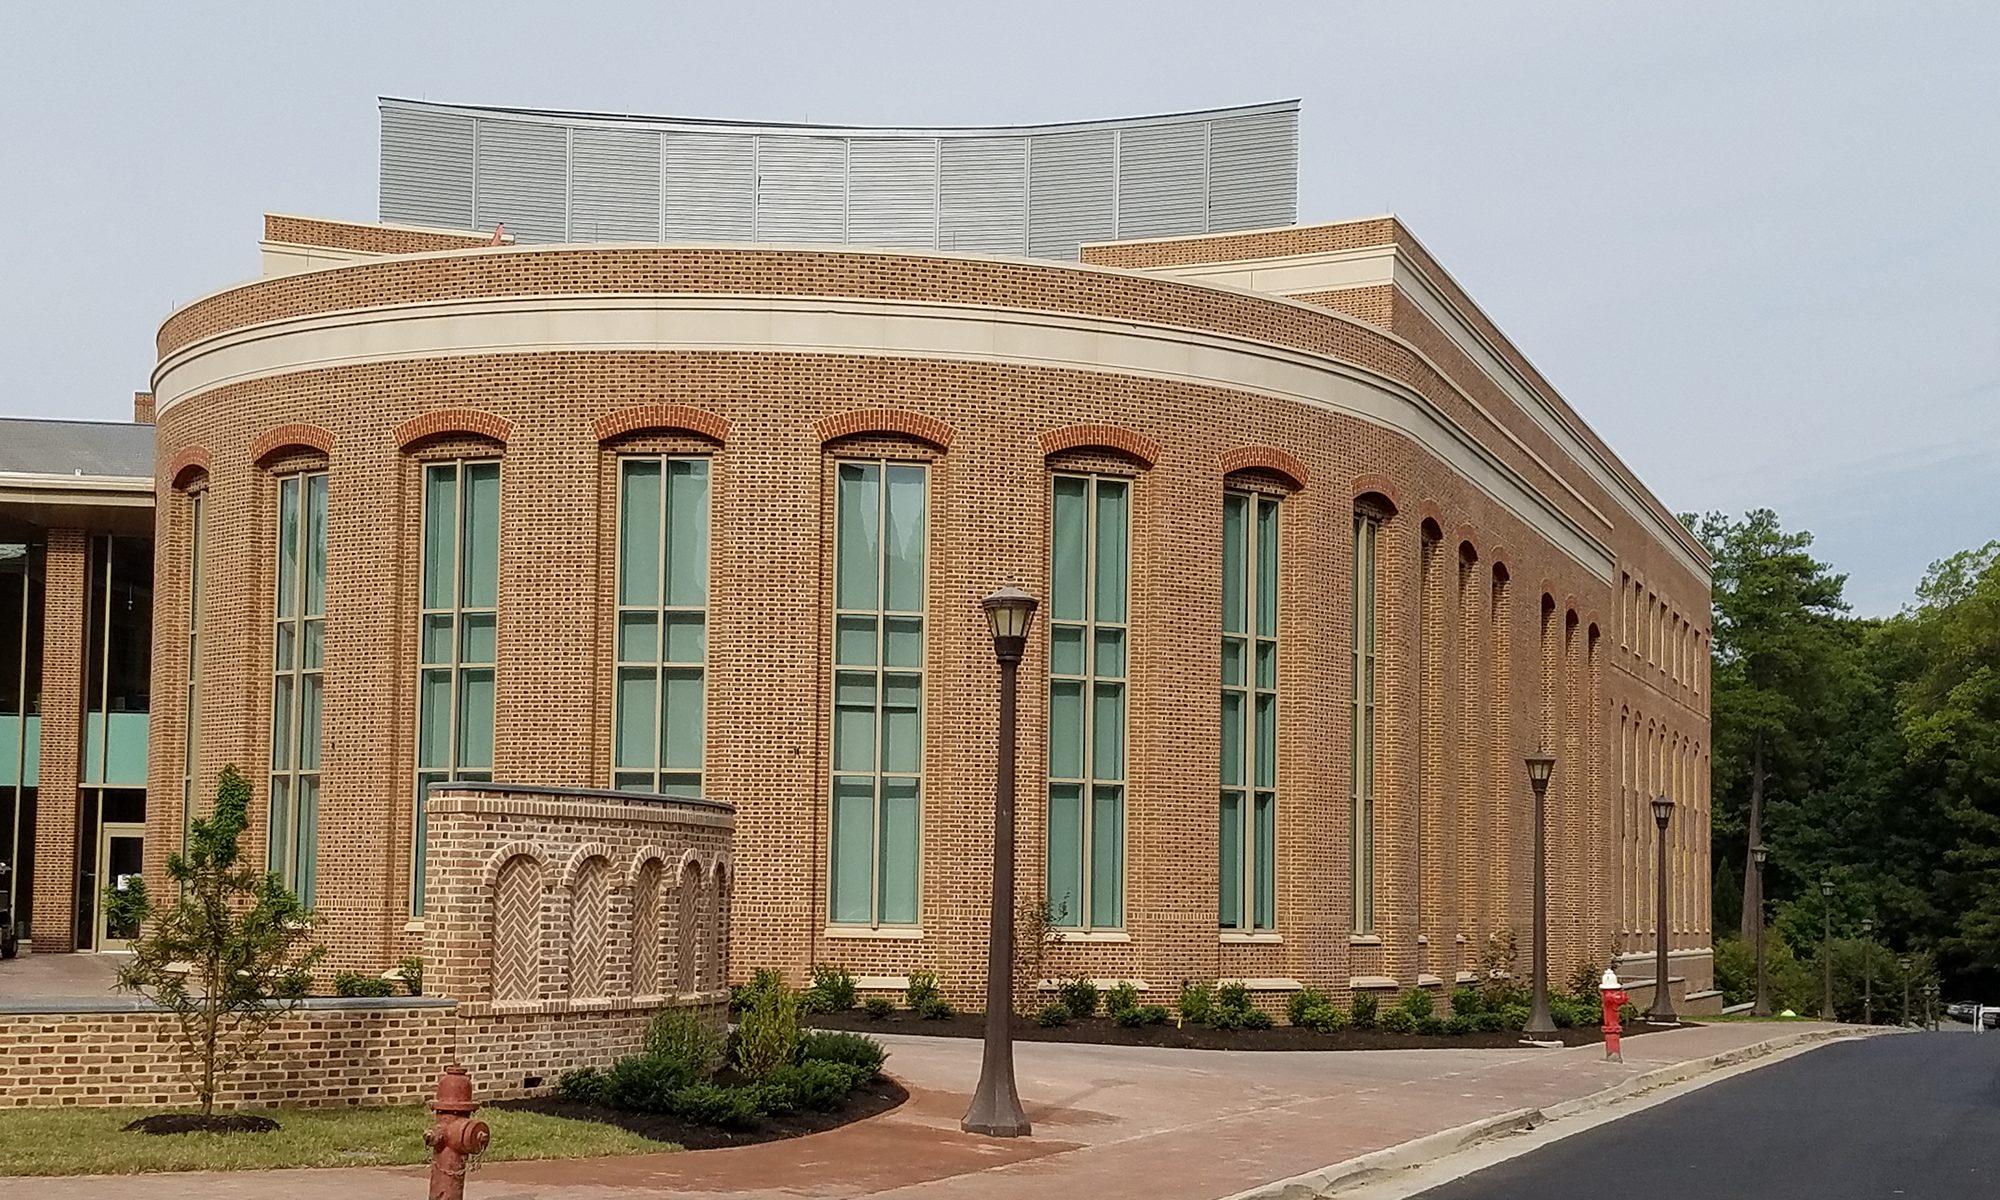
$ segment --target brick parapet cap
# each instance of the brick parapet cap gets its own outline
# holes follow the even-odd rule
[[[374,254],[416,253],[482,247],[491,244],[492,234],[365,222],[355,222],[281,214],[265,213],[263,237],[265,241]],[[512,235],[503,235],[503,244],[512,242]]]
[[[156,1014],[172,1011],[140,997],[95,997],[0,1000],[0,1017],[65,1016],[95,1014]],[[296,1002],[270,1001],[264,1007],[283,1011],[334,1012],[455,1009],[459,1002],[447,997],[425,996],[401,997],[311,997]]]
[[[704,1008],[728,1003],[729,993],[725,988],[712,991],[666,995],[631,997],[603,997],[580,999],[561,998],[509,1001],[470,1001],[458,1006],[458,1015],[465,1018],[551,1015],[560,1014],[644,1012],[665,1008]]]
[[[670,797],[603,789],[571,788],[548,785],[477,784],[434,784],[428,794],[427,811],[440,814],[497,815],[533,817],[566,817],[659,824],[682,822],[718,828],[734,828],[735,806],[724,801],[694,797]]]

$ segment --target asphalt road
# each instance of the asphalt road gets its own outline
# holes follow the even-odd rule
[[[1900,1197],[1957,1200],[2000,1196],[2000,1035],[1912,1033],[1836,1044],[1720,1082],[1422,1193],[1422,1200],[1681,1200],[1693,1197],[1768,1200],[1838,1200]]]

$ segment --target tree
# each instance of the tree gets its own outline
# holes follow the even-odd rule
[[[1737,521],[1719,513],[1682,517],[1708,548],[1713,559],[1713,666],[1712,699],[1715,838],[1740,834],[1741,857],[1731,847],[1717,846],[1718,869],[1742,870],[1752,846],[1762,840],[1766,793],[1773,771],[1790,769],[1809,748],[1811,727],[1844,642],[1840,618],[1848,607],[1842,596],[1845,578],[1811,555],[1812,534],[1804,531],[1785,532],[1771,509],[1757,509]],[[1763,913],[1763,901],[1754,872],[1744,873],[1741,932],[1748,941]]]
[[[118,971],[117,986],[150,999],[174,1017],[180,1046],[189,1061],[205,1116],[212,1114],[216,1091],[229,1075],[261,1052],[266,1031],[307,993],[311,970],[325,952],[312,942],[310,916],[276,875],[239,861],[239,839],[248,822],[251,786],[233,765],[221,771],[213,814],[193,821],[186,851],[169,856],[166,871],[179,890],[178,900],[156,916],[142,883],[134,904],[146,930],[132,945],[133,959]]]

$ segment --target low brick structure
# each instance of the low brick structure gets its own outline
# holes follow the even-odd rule
[[[427,1098],[445,1065],[465,1065],[483,1099],[511,1098],[552,1086],[562,1072],[583,1065],[604,1065],[639,1048],[648,1024],[662,1011],[688,1008],[719,1024],[725,1019],[733,809],[721,802],[581,789],[478,783],[435,787],[428,796],[431,848],[425,885],[431,901],[422,931],[427,952],[424,985],[436,997],[309,999],[272,1027],[264,1056],[232,1078],[217,1099],[223,1107],[411,1104]],[[196,1096],[170,1015],[137,998],[0,1003],[0,1105],[178,1105]]]
[[[311,999],[271,1027],[263,1056],[231,1077],[216,1098],[222,1108],[277,1105],[306,1107],[418,1103],[428,1096],[457,1049],[455,1006],[449,999],[402,997]],[[138,1000],[109,998],[101,1000],[18,1002],[0,1006],[0,1107],[83,1105],[188,1105],[196,1100],[194,1078],[180,1050],[173,1016]]]

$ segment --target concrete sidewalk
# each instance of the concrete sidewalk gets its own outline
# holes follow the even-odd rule
[[[892,1113],[814,1137],[740,1148],[583,1161],[495,1163],[480,1166],[466,1190],[474,1200],[627,1200],[644,1193],[772,1200],[801,1197],[1042,1197],[1058,1193],[1102,1200],[1209,1200],[1511,1111],[1578,1101],[1660,1069],[1835,1027],[1803,1024],[1696,1026],[1627,1040],[1624,1064],[1603,1062],[1600,1048],[1346,1052],[1240,1053],[1027,1043],[1017,1045],[1020,1088],[1036,1131],[1033,1139],[998,1141],[965,1136],[956,1128],[977,1077],[980,1046],[973,1040],[889,1036],[889,1070],[910,1087],[911,1102]],[[56,1200],[139,1194],[154,1200],[214,1200],[282,1195],[289,1200],[344,1200],[423,1194],[421,1168],[372,1168],[0,1181],[0,1192]]]

